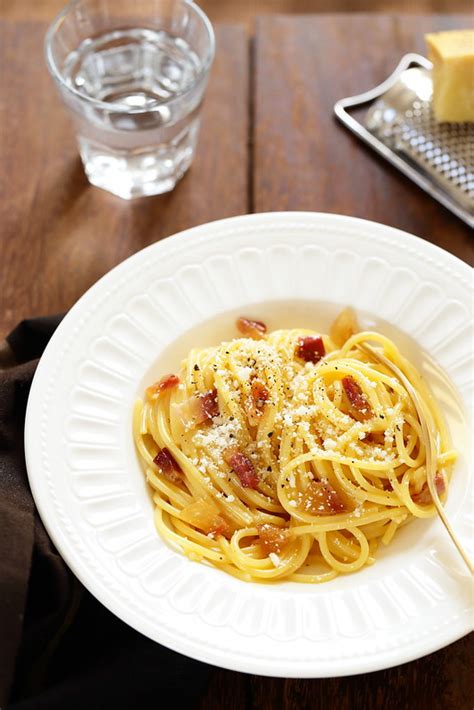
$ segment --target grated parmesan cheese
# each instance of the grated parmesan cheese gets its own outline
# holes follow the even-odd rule
[[[236,372],[239,378],[243,381],[247,381],[253,373],[253,369],[251,367],[247,366],[241,366],[236,368]]]
[[[224,423],[216,423],[211,427],[205,430],[197,432],[194,437],[194,443],[207,449],[216,449],[221,452],[226,448],[235,444],[235,436],[239,431],[241,426],[237,419],[231,420],[225,420],[221,417],[218,419]]]

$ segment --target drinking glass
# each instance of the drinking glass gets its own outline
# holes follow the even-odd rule
[[[88,179],[93,184],[126,199],[171,191],[190,165],[195,153],[200,121],[200,110],[215,49],[214,33],[207,17],[195,3],[189,0],[74,0],[55,19],[47,32],[45,46],[47,65],[59,89],[60,94],[74,121],[80,153]]]

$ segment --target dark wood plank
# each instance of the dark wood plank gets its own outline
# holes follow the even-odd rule
[[[256,680],[255,708],[271,708],[271,704],[265,704],[265,697],[282,698],[281,710],[323,710],[328,707],[335,707],[339,710],[405,710],[409,708],[456,708],[468,710],[473,689],[472,678],[468,670],[468,660],[472,650],[472,644],[467,638],[443,650],[415,662],[384,671],[352,677],[317,680],[288,680],[262,679]]]
[[[415,20],[377,16],[316,18],[265,17],[259,21],[255,57],[256,79],[254,139],[254,198],[256,211],[280,209],[304,209],[340,212],[378,220],[426,236],[462,257],[468,258],[468,232],[461,223],[375,156],[332,119],[332,106],[337,98],[364,90],[378,83],[390,72],[405,51],[423,51],[422,32],[442,26],[460,26],[461,19],[419,18]],[[208,691],[200,706],[201,710],[219,710],[224,707],[239,710],[398,710],[414,707],[469,710],[474,690],[470,663],[474,650],[474,637],[470,636],[420,660],[391,669],[361,676],[315,680],[273,679],[214,670]]]
[[[255,64],[256,68],[254,178],[255,211],[287,210],[309,210],[344,213],[385,223],[426,238],[470,263],[474,257],[472,238],[468,227],[357,139],[333,117],[333,105],[337,99],[362,92],[380,83],[395,67],[402,55],[409,51],[424,52],[423,32],[435,29],[471,26],[470,16],[401,16],[350,14],[303,17],[268,16],[260,19],[257,27]]]
[[[474,636],[471,635],[425,658],[384,671],[350,677],[323,679],[280,679],[246,675],[218,670],[213,671],[207,693],[200,703],[199,710],[285,710],[384,710],[405,710],[412,708],[439,710],[471,710],[474,693],[474,678],[472,672],[472,660],[474,648]]]
[[[288,13],[384,12],[428,13],[433,12],[447,13],[460,12],[468,13],[472,7],[472,0],[420,0],[350,0],[200,0],[199,4],[208,15],[212,22],[239,22],[246,23],[250,30],[255,16],[267,13]],[[0,17],[12,19],[41,19],[48,20],[61,10],[66,0],[5,0],[0,7]],[[147,3],[142,1],[133,8],[134,13],[146,12]],[[128,15],[131,9],[128,2],[124,12]]]
[[[408,51],[423,51],[423,32],[433,28],[462,26],[464,18],[408,18],[375,16],[328,17],[311,18],[269,17],[261,19],[258,25],[255,56],[256,78],[254,130],[254,202],[256,211],[283,209],[303,209],[340,212],[385,222],[426,237],[468,261],[472,256],[467,228],[368,150],[333,120],[331,107],[339,97],[357,93],[377,84],[390,73],[402,54]],[[474,648],[474,637],[470,636],[420,660],[391,669],[361,676],[317,680],[275,679],[241,675],[241,684],[247,688],[246,699],[237,707],[263,710],[315,710],[336,707],[340,710],[404,710],[408,707],[458,708],[467,709],[474,690],[470,664]],[[214,671],[211,693],[203,701],[202,708],[208,710],[225,706],[231,699],[224,672]]]
[[[69,119],[56,94],[43,59],[42,47],[45,25],[41,23],[15,23],[6,21],[1,24],[0,65],[7,68],[3,73],[4,116],[1,121],[2,167],[0,178],[0,222],[2,226],[2,252],[0,260],[0,340],[21,318],[67,310],[87,288],[109,269],[137,250],[165,236],[194,225],[247,211],[248,63],[248,43],[244,28],[234,25],[217,26],[218,49],[205,102],[202,129],[195,163],[176,189],[168,195],[126,202],[88,184],[82,169]]]
[[[244,674],[215,668],[211,673],[210,679],[207,691],[198,706],[198,710],[246,710],[249,706],[250,697],[249,693],[250,689],[250,680],[255,677]]]

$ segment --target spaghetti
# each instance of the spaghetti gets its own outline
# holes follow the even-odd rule
[[[267,334],[264,323],[243,318],[236,322],[242,336],[208,349],[191,350],[178,375],[168,375],[147,389],[145,401],[137,400],[134,411],[134,439],[154,498],[156,526],[161,536],[193,560],[204,561],[246,581],[268,582],[281,579],[310,583],[322,582],[373,563],[378,544],[389,545],[397,530],[414,517],[430,517],[436,513],[426,480],[426,443],[416,408],[401,381],[362,346],[369,341],[404,373],[431,414],[437,433],[436,489],[443,498],[457,453],[450,447],[448,432],[432,396],[415,368],[405,359],[390,339],[376,332],[359,332],[353,312],[347,309],[341,313],[327,336],[304,330],[278,330]]]

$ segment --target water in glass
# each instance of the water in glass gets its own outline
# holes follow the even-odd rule
[[[74,111],[80,151],[90,182],[108,189],[114,184],[113,191],[123,197],[164,192],[171,190],[192,162],[199,124],[198,114],[202,96],[202,91],[186,91],[196,82],[201,66],[199,58],[186,41],[161,30],[135,28],[111,31],[83,41],[77,49],[69,54],[64,63],[64,80],[67,86],[103,103],[83,105]]]

